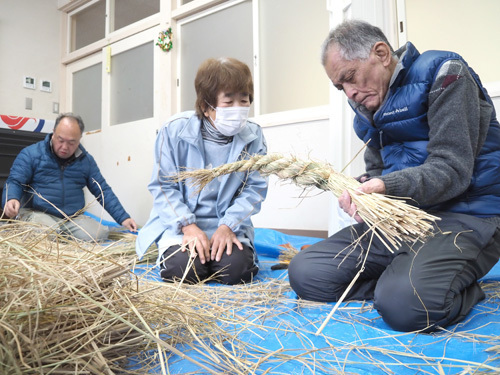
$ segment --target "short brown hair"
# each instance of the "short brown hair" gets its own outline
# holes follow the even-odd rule
[[[195,88],[197,96],[195,107],[197,115],[202,119],[209,103],[215,107],[217,104],[217,97],[220,92],[244,93],[249,95],[250,104],[253,102],[253,82],[251,72],[248,66],[244,63],[234,58],[223,57],[217,59],[211,58],[204,61],[199,68],[195,80]]]

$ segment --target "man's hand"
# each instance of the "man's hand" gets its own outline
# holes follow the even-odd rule
[[[15,218],[19,213],[20,206],[20,202],[16,199],[11,199],[7,201],[5,205],[4,210],[5,215],[9,218]]]
[[[202,264],[209,260],[210,254],[210,244],[207,235],[195,224],[192,224],[182,227],[182,231],[184,235],[182,243],[182,252],[189,248],[191,255],[193,256],[197,253],[199,257]]]
[[[136,223],[132,218],[128,218],[121,223],[122,226],[126,227],[129,231],[133,232],[137,232],[138,227]]]
[[[210,241],[211,247],[211,260],[220,261],[225,249],[227,254],[231,256],[233,244],[236,244],[239,250],[243,250],[243,246],[236,236],[234,232],[226,225],[221,225],[216,231],[212,237]]]
[[[386,191],[385,184],[381,179],[377,178],[373,178],[371,179],[366,181],[361,184],[357,191],[362,192],[368,194],[374,193],[385,194]]]
[[[338,199],[339,204],[340,208],[359,223],[363,222],[362,218],[361,218],[357,212],[357,207],[352,201],[350,194],[345,190]],[[358,194],[362,193],[369,194],[374,193],[385,194],[385,184],[382,180],[377,178],[373,178],[361,184],[359,188],[354,192]]]

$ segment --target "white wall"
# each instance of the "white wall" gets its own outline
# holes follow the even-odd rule
[[[0,114],[14,116],[32,117],[50,120],[54,120],[57,116],[52,110],[53,102],[59,103],[61,63],[61,45],[60,14],[57,9],[57,0],[0,0],[0,49],[1,53],[0,64]],[[23,88],[23,77],[26,75],[36,78],[37,90]],[[41,79],[52,81],[52,92],[48,93],[39,91]],[[25,98],[32,98],[32,110],[25,109]]]
[[[253,222],[256,227],[287,229],[327,231],[328,225],[329,207],[333,198],[333,194],[314,188],[305,190],[297,186],[290,181],[281,180],[272,175],[269,179],[269,188],[267,198],[263,204],[261,212],[254,217]],[[264,127],[263,131],[267,141],[269,153],[278,153],[288,156],[292,155],[305,160],[311,159],[321,162],[329,162],[329,128],[328,113],[321,107],[319,119],[300,111],[303,120],[289,120],[280,125],[268,126],[269,118],[264,116],[260,122]],[[294,117],[293,113],[288,113],[287,118]]]
[[[147,185],[150,179],[153,165],[153,146],[158,126],[151,121],[144,121],[140,124],[130,123],[117,126],[109,126],[103,127],[102,131],[97,133],[84,135],[82,143],[95,158],[104,177],[120,200],[125,209],[140,226],[146,223],[152,206],[152,198],[147,189]],[[92,213],[101,216],[106,220],[112,220],[109,214],[103,210],[101,206],[95,202],[93,197],[88,191],[86,195],[88,202],[94,202],[87,210]],[[142,129],[139,135],[137,128]]]
[[[461,0],[405,0],[407,27],[407,36],[409,41],[413,42],[420,51],[433,49],[450,50],[461,54],[468,63],[479,75],[483,83],[500,81],[500,70],[499,66],[500,54],[500,27],[498,19],[500,12],[500,0],[483,0],[479,1]]]

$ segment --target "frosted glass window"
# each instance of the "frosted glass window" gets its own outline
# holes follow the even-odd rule
[[[102,63],[99,63],[73,73],[72,111],[72,112],[81,116],[85,125],[85,131],[91,131],[101,129],[102,99]]]
[[[154,62],[153,58],[154,50],[154,44],[152,41],[118,54],[114,55],[111,60],[110,121],[111,125],[115,125],[147,118],[153,117],[154,69]]]
[[[111,31],[117,30],[154,14],[159,13],[160,9],[160,0],[115,0],[114,9],[114,27]]]
[[[71,23],[72,27],[71,32],[71,43],[70,50],[74,51],[90,44],[104,38],[105,36],[106,0],[101,0],[77,13],[71,17]]]
[[[329,104],[329,81],[320,62],[320,48],[329,31],[329,18],[325,1],[283,0],[259,0],[259,20],[260,30],[259,34],[260,54],[260,81],[261,89],[260,96],[261,110],[262,114]]]
[[[194,109],[196,97],[194,86],[194,80],[199,66],[206,58],[232,57],[244,62],[248,65],[253,75],[253,54],[252,47],[253,43],[252,28],[252,2],[247,1],[211,14],[182,25],[180,42],[181,46],[180,82],[181,94],[181,110],[189,110]]]

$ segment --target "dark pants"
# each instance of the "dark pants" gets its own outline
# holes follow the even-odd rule
[[[329,238],[298,253],[292,260],[289,266],[290,284],[299,297],[310,300],[327,302],[338,300],[359,271],[367,250],[368,254],[363,272],[347,295],[346,300],[374,299],[374,305],[386,323],[394,329],[401,331],[426,330],[431,331],[460,321],[467,315],[475,304],[484,298],[484,294],[477,281],[495,265],[500,255],[500,229],[493,223],[468,215],[441,213],[442,220],[437,222],[438,228],[434,236],[428,238],[424,244],[418,242],[412,246],[404,246],[393,254],[388,251],[378,239],[374,238],[370,246],[370,234],[351,247],[367,229],[366,224],[357,224],[343,229]]]
[[[196,283],[210,278],[224,284],[232,285],[241,283],[250,282],[254,276],[258,273],[258,268],[255,263],[254,252],[250,247],[243,245],[243,250],[239,250],[237,246],[233,244],[232,254],[228,256],[225,251],[220,261],[208,261],[203,264],[200,262],[199,257],[196,257],[193,264],[186,274],[185,281],[191,283]],[[178,251],[181,245],[175,245],[168,248],[163,254],[160,260],[160,275],[164,281],[182,280],[189,261],[189,250],[184,251]]]

